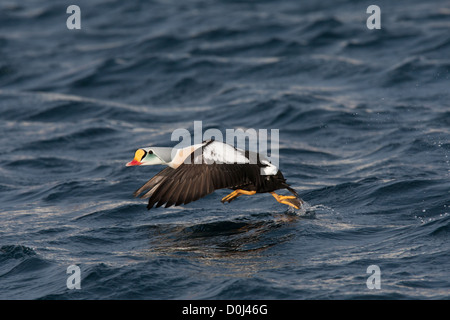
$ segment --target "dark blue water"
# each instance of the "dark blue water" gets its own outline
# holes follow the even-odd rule
[[[67,3],[30,1],[0,2],[0,299],[448,299],[450,295],[450,78],[450,6],[448,1],[245,1],[206,0],[202,1],[76,1],[81,9],[81,30],[67,30]],[[305,207],[296,212],[275,201],[271,195],[244,196],[226,206],[219,201],[228,192],[223,189],[187,206],[147,211],[146,202],[131,195],[161,167],[125,167],[137,148],[145,146],[172,146],[171,134],[177,127],[192,130],[194,121],[203,121],[203,128],[230,129],[234,128],[280,129],[280,169],[305,201]],[[366,27],[367,7],[376,3],[381,9],[381,30],[370,30]],[[68,266],[77,264],[81,271],[81,289],[67,289]],[[381,289],[369,289],[366,284],[370,264],[379,266]]]

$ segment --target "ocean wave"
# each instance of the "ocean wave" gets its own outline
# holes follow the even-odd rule
[[[3,245],[0,249],[0,259],[3,261],[10,259],[18,259],[36,256],[36,252],[31,248],[26,246],[20,245]]]
[[[420,56],[411,56],[387,69],[384,73],[382,82],[384,86],[389,86],[396,84],[413,81],[417,81],[421,83],[428,83],[438,81],[440,81],[441,77],[446,75],[450,66],[450,60],[440,60],[430,59]]]
[[[37,157],[39,158],[32,157],[29,158],[25,158],[9,161],[5,166],[10,168],[14,170],[27,170],[27,169],[40,171],[43,170],[49,170],[52,172],[64,172],[69,170],[72,171],[76,168],[81,168],[79,161],[75,161],[70,159],[57,157]]]

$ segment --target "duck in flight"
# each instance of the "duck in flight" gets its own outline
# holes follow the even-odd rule
[[[148,147],[138,149],[135,153],[134,159],[125,166],[152,165],[168,165],[142,186],[134,192],[134,196],[140,196],[144,199],[149,199],[147,209],[164,205],[166,207],[177,206],[195,201],[219,189],[227,188],[233,191],[222,199],[222,203],[230,202],[242,195],[253,195],[257,193],[269,193],[280,203],[299,209],[303,202],[298,196],[297,192],[287,183],[280,170],[259,154],[239,149],[224,143],[212,140],[208,140],[200,144],[193,145],[185,148],[175,149],[163,147]],[[286,189],[294,195],[280,195],[274,192],[280,189]]]

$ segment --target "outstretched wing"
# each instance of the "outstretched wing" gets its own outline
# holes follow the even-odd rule
[[[149,202],[147,208],[150,209],[154,206],[159,207],[165,204],[165,208],[175,205],[187,204],[191,202],[199,199],[211,193],[215,190],[225,188],[234,188],[245,185],[257,183],[261,179],[259,166],[255,164],[218,164],[214,163],[210,164],[188,164],[184,163],[175,169],[168,167],[162,170],[134,193],[135,197],[144,192],[141,198],[148,198]]]

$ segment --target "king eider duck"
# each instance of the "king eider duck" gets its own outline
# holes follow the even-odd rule
[[[259,154],[242,150],[221,142],[210,140],[202,143],[179,149],[175,149],[164,147],[147,147],[138,149],[135,153],[134,159],[125,166],[152,165],[168,165],[133,193],[135,197],[141,195],[142,199],[149,199],[147,207],[149,211],[153,206],[159,207],[165,204],[165,207],[177,206],[195,201],[210,194],[216,190],[226,188],[235,190],[222,199],[222,203],[229,202],[242,195],[253,195],[257,193],[270,193],[280,203],[299,209],[303,202],[298,196],[297,192],[288,185],[280,170]],[[273,191],[285,188],[293,194],[287,196],[278,194]]]

